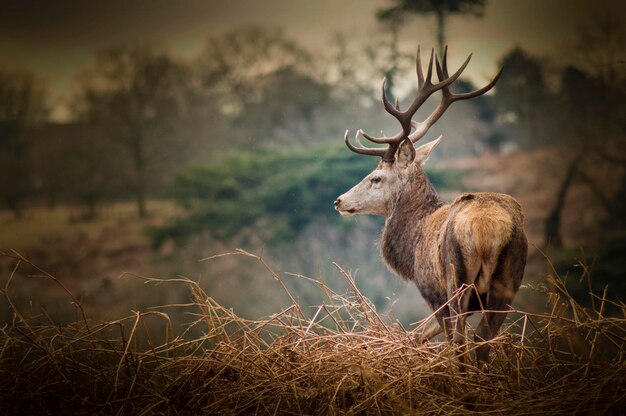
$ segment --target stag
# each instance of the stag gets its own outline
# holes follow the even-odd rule
[[[444,331],[449,342],[457,344],[464,342],[466,317],[474,312],[482,311],[482,317],[476,329],[474,340],[479,343],[476,352],[478,362],[487,363],[489,352],[487,342],[495,336],[503,321],[522,280],[527,256],[527,241],[523,227],[523,214],[520,204],[507,194],[479,192],[463,194],[451,203],[443,202],[421,168],[442,137],[415,149],[414,144],[425,136],[429,129],[444,113],[453,102],[477,97],[492,89],[501,75],[502,69],[489,84],[478,90],[466,93],[452,93],[451,87],[469,63],[471,54],[452,76],[448,75],[446,46],[441,60],[435,55],[435,68],[439,82],[432,83],[434,51],[431,51],[426,77],[424,77],[418,48],[416,64],[418,83],[417,94],[406,110],[401,111],[397,101],[393,105],[385,95],[385,79],[382,86],[382,102],[385,110],[399,121],[402,130],[392,137],[374,137],[360,130],[355,134],[356,145],[350,142],[347,130],[343,140],[348,148],[356,153],[382,157],[378,166],[358,184],[335,200],[335,209],[343,216],[358,214],[383,215],[386,219],[380,243],[381,255],[389,269],[403,278],[416,284],[423,297],[433,311],[435,318],[417,334],[418,340],[424,341]],[[421,122],[412,121],[414,114],[429,97],[437,91],[441,91],[441,100],[433,113]],[[372,142],[387,147],[364,147],[359,140],[359,134]]]

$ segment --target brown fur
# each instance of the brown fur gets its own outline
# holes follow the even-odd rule
[[[386,219],[381,241],[381,254],[389,268],[403,278],[416,284],[425,300],[434,311],[440,328],[430,325],[419,335],[421,339],[426,339],[444,330],[450,340],[461,341],[464,337],[466,312],[482,310],[502,311],[509,308],[522,280],[527,254],[527,243],[523,228],[523,213],[520,205],[510,196],[497,193],[465,193],[449,204],[442,202],[421,167],[439,140],[413,149],[410,142],[401,146],[393,162],[381,162],[373,172],[335,201],[335,207],[342,215],[363,214],[385,215]],[[483,318],[476,332],[476,340],[488,340],[494,337],[504,318],[505,313],[483,313]],[[477,349],[479,360],[486,361],[488,349],[484,346]],[[473,288],[457,296],[457,290],[469,286]]]
[[[464,284],[476,286],[479,296],[472,292],[449,310],[445,308],[438,318],[441,329],[453,330],[450,323],[445,329],[445,319],[470,310],[489,309],[503,310],[509,306],[520,285],[526,260],[527,244],[523,228],[523,215],[520,204],[508,195],[496,193],[477,193],[463,194],[450,204],[443,203],[420,167],[416,163],[414,173],[399,196],[392,213],[387,219],[381,243],[381,253],[387,265],[400,276],[415,283],[432,310],[438,309],[450,299],[456,289]],[[483,319],[477,333],[477,339],[489,339],[494,336],[505,314],[491,314]],[[422,335],[429,337],[439,332],[435,326]],[[486,360],[485,348],[479,350],[479,359]],[[464,330],[464,319],[456,324],[458,331]]]

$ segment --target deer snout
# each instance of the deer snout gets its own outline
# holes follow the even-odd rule
[[[334,201],[334,206],[335,210],[341,214],[343,216],[347,216],[352,215],[355,211],[355,209],[348,207],[351,205],[348,201],[348,206],[346,206],[346,204],[344,200],[340,197]]]

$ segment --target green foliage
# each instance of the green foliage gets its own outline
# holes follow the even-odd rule
[[[375,168],[377,160],[351,153],[340,144],[303,149],[277,152],[262,151],[254,153],[245,151],[214,166],[189,168],[177,176],[173,185],[173,192],[177,201],[190,211],[190,215],[148,231],[156,248],[168,239],[182,240],[193,234],[208,230],[215,239],[226,240],[242,235],[254,227],[254,234],[273,244],[281,244],[289,242],[315,220],[335,221],[339,216],[333,209],[333,202],[336,197],[354,185]],[[430,171],[430,177],[435,186],[444,187],[460,186],[460,171]]]

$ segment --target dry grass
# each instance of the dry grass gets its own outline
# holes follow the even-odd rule
[[[0,329],[0,414],[86,414],[141,415],[164,414],[480,414],[618,414],[626,402],[626,365],[624,361],[624,337],[626,329],[626,305],[607,300],[607,294],[591,295],[593,308],[585,309],[573,300],[560,280],[550,276],[546,285],[537,288],[549,294],[550,314],[513,312],[498,337],[492,341],[491,364],[483,370],[469,364],[462,373],[455,358],[456,350],[443,341],[417,345],[412,334],[387,317],[380,316],[370,302],[358,290],[350,276],[338,267],[353,291],[343,296],[333,292],[320,281],[306,278],[326,295],[324,303],[310,311],[303,311],[282,280],[261,258],[242,251],[233,254],[256,257],[293,300],[290,307],[262,321],[245,320],[212,300],[196,282],[183,278],[169,280],[145,279],[147,284],[181,284],[189,286],[193,302],[139,312],[114,322],[90,322],[77,300],[67,291],[80,319],[71,324],[58,324],[43,311],[39,316],[24,316],[11,300],[11,277],[2,292],[15,317],[12,323]],[[188,327],[176,332],[166,312],[171,308],[182,308],[194,318]],[[16,253],[5,253],[18,267],[37,267]],[[38,274],[63,286],[55,277],[39,269]],[[604,316],[608,304],[622,316]],[[160,320],[159,334],[149,330]]]
[[[109,202],[99,207],[97,219],[87,221],[72,220],[84,215],[83,208],[69,205],[60,205],[53,209],[42,207],[34,207],[26,209],[23,218],[15,219],[12,212],[5,210],[0,210],[0,227],[2,231],[0,235],[0,247],[4,248],[9,247],[20,249],[32,248],[41,244],[47,245],[57,243],[77,235],[84,235],[92,238],[102,233],[104,229],[118,226],[122,224],[134,234],[141,235],[141,230],[145,223],[162,222],[181,211],[171,200],[150,200],[147,205],[151,216],[148,220],[140,221],[136,216],[136,205],[131,202]]]

